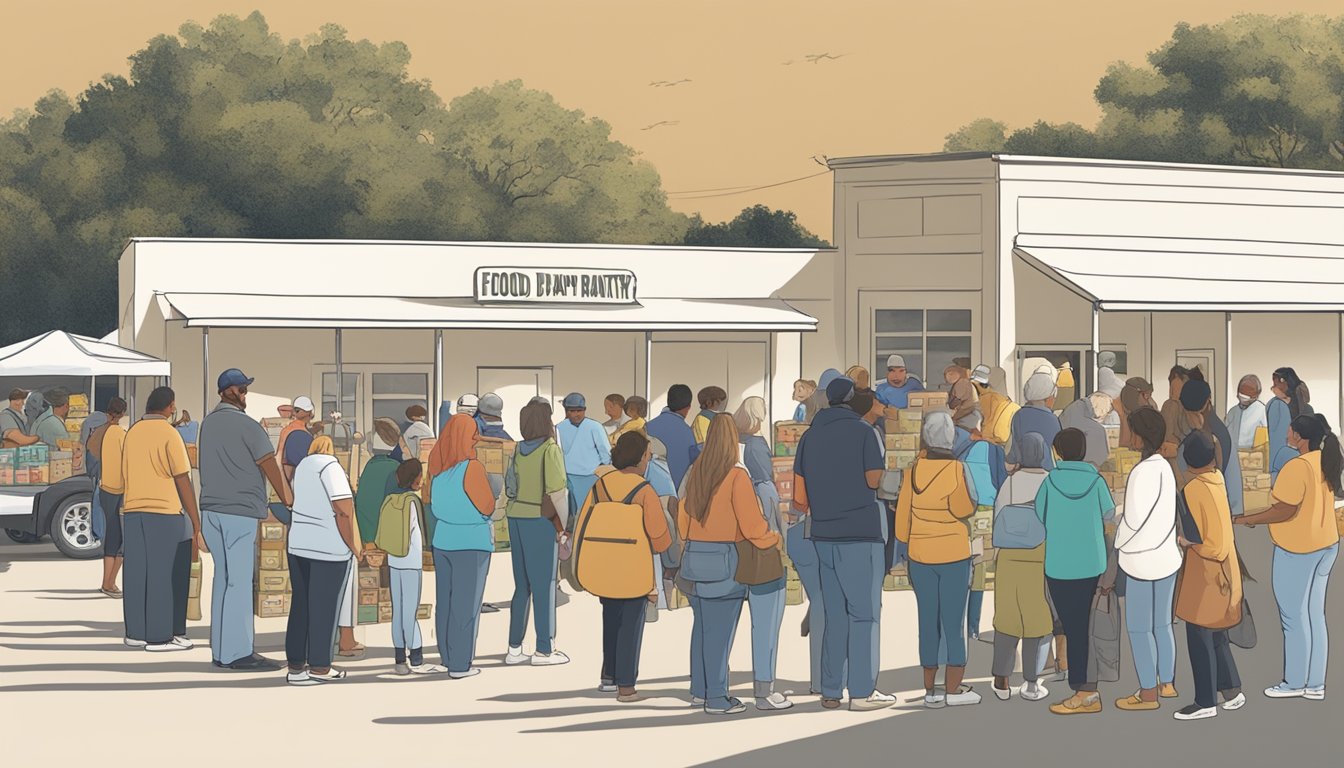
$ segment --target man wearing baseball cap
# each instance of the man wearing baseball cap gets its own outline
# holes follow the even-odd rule
[[[878,400],[888,406],[903,409],[908,407],[908,395],[913,392],[922,392],[926,390],[919,378],[908,373],[905,358],[901,355],[890,355],[887,360],[887,370],[886,379],[876,387],[876,395]]]
[[[557,435],[564,454],[570,497],[570,520],[576,519],[578,511],[596,481],[596,471],[599,466],[611,464],[610,445],[604,429],[598,421],[586,417],[586,400],[582,394],[575,392],[566,396],[563,401],[566,419],[557,424]]]
[[[478,425],[478,430],[482,437],[510,441],[514,440],[503,427],[502,418],[504,403],[501,397],[494,393],[488,393],[480,397],[475,417]]]
[[[278,444],[278,451],[286,480],[292,482],[297,465],[306,457],[314,439],[308,428],[315,415],[315,406],[308,396],[298,396],[292,400],[292,421],[282,430]]]
[[[253,592],[257,523],[268,517],[267,481],[286,507],[293,504],[292,490],[283,476],[265,429],[245,412],[248,390],[253,380],[237,369],[227,369],[216,381],[221,403],[203,420],[199,437],[200,501],[203,535],[215,566],[211,602],[211,650],[215,667],[243,671],[276,671],[283,665],[254,653]],[[305,404],[311,419],[312,403],[305,398],[295,400],[295,408]]]

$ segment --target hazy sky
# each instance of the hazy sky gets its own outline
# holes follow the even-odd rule
[[[517,78],[613,125],[614,137],[633,146],[658,168],[670,193],[772,184],[822,171],[810,157],[937,151],[946,134],[977,116],[993,116],[1015,127],[1042,119],[1092,124],[1099,114],[1091,92],[1110,62],[1138,61],[1166,40],[1176,22],[1208,23],[1246,12],[1341,13],[1339,0],[1136,0],[1120,3],[1038,0],[914,3],[898,0],[511,0],[413,2],[406,0],[276,0],[74,1],[6,0],[1,16],[7,33],[0,49],[0,111],[27,106],[51,87],[76,93],[106,73],[126,73],[126,58],[155,34],[175,32],[186,19],[206,23],[219,14],[262,11],[274,31],[286,39],[303,37],[329,21],[345,26],[353,38],[404,41],[412,51],[411,75],[429,80],[446,101],[478,85]],[[831,236],[831,179],[823,177],[733,196],[674,195],[674,207],[722,220],[754,201],[793,210],[811,230]],[[650,88],[650,81],[692,80],[674,87]],[[804,56],[824,53],[842,57],[812,64]],[[661,120],[678,123],[642,131]]]

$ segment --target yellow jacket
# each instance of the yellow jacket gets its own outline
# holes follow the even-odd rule
[[[918,563],[932,565],[956,562],[971,559],[969,528],[965,520],[975,514],[976,506],[971,497],[964,468],[961,462],[955,460],[919,458],[904,474],[896,511],[896,538],[909,545],[909,559]]]

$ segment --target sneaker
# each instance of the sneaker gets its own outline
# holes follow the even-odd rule
[[[554,666],[567,664],[571,661],[566,654],[558,651],[554,651],[550,654],[546,655],[540,654],[536,654],[531,657],[531,665],[535,667],[538,666]]]
[[[409,676],[411,673],[411,669],[409,665],[405,663],[396,663],[394,666],[394,674],[400,676]]]
[[[692,696],[690,707],[702,708],[706,705],[706,700],[700,697]]]
[[[100,589],[101,594],[114,599],[123,599],[123,593],[121,589],[114,587],[111,589]]]
[[[955,693],[951,693],[946,696],[946,702],[949,707],[977,705],[982,701],[981,695],[977,693],[969,686],[962,686]]]
[[[145,651],[159,653],[188,651],[191,647],[177,643],[175,639],[165,643],[149,644],[143,646]]]
[[[532,660],[533,657],[523,652],[521,647],[510,647],[505,658],[505,664],[511,666],[525,664]]]
[[[926,693],[923,700],[925,708],[932,709],[940,709],[946,706],[946,695],[936,690],[927,692]]]
[[[1222,709],[1226,711],[1235,711],[1241,709],[1246,704],[1247,700],[1244,693],[1239,693],[1237,696],[1230,700],[1226,701],[1222,704]]]
[[[451,679],[458,680],[464,679],[476,676],[480,674],[481,670],[475,667],[471,667],[467,671],[458,673],[454,672],[449,672],[449,676]]]
[[[838,709],[841,705],[840,699],[835,699],[823,697],[821,703],[824,709],[830,709],[828,710]]]
[[[277,671],[283,668],[282,664],[273,660],[254,654],[225,665],[219,665],[232,670],[237,671],[266,672]]]
[[[1305,699],[1315,701],[1325,701],[1325,687],[1322,686],[1318,688],[1306,688],[1303,696]]]
[[[1179,698],[1179,694],[1173,683],[1165,683],[1160,686],[1159,691],[1159,697],[1165,699],[1172,699]]]
[[[309,679],[322,683],[338,681],[346,678],[347,674],[344,670],[332,668],[326,673],[320,675],[309,671]]]
[[[409,668],[410,673],[417,675],[421,675],[442,674],[447,672],[446,667],[434,664],[423,663],[419,665],[411,665]]]
[[[1179,721],[1190,721],[1214,718],[1218,713],[1217,707],[1202,708],[1197,704],[1191,704],[1174,713],[1174,718]]]
[[[1034,702],[1044,700],[1049,694],[1049,690],[1038,682],[1025,682],[1020,690],[1020,694],[1023,700]]]
[[[784,694],[777,692],[772,692],[768,697],[756,697],[756,709],[764,711],[771,711],[786,710],[793,707],[794,703],[787,698]]]
[[[194,644],[190,639],[185,636],[175,636],[172,641],[174,644],[178,645],[187,650],[194,648]]]
[[[145,641],[128,638],[124,638],[123,642],[126,647],[137,649],[142,649],[147,646],[147,642]]]
[[[1007,688],[1001,689],[999,688],[991,682],[991,690],[996,698],[1002,701],[1009,701],[1011,696],[1011,688]],[[1025,683],[1024,685],[1024,691],[1025,689]]]
[[[1267,688],[1264,692],[1265,696],[1276,699],[1301,698],[1305,697],[1306,693],[1306,689],[1296,689],[1290,688],[1286,682],[1282,682],[1273,687]]]
[[[1051,712],[1058,715],[1072,715],[1100,713],[1103,709],[1099,694],[1095,692],[1076,693],[1068,699],[1050,707]]]
[[[1160,705],[1158,701],[1146,701],[1142,699],[1141,694],[1137,692],[1130,696],[1116,701],[1115,706],[1119,709],[1127,711],[1150,711],[1159,709]]]
[[[613,683],[604,681],[599,684],[597,690],[601,693],[613,693],[619,690],[617,686]]]
[[[740,699],[734,698],[729,698],[723,701],[728,706],[716,706],[712,707],[707,703],[704,709],[705,713],[711,715],[731,715],[738,714],[745,711],[746,707]]]
[[[322,675],[313,674],[307,669],[297,672],[291,670],[287,674],[287,684],[301,686],[313,686],[341,680],[346,677],[346,671],[333,669]]]
[[[884,709],[893,706],[896,702],[896,697],[875,690],[870,696],[862,700],[850,699],[850,711],[874,711]]]

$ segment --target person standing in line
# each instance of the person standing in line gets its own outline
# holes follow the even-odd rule
[[[988,365],[980,364],[972,372],[970,380],[976,391],[982,415],[981,431],[986,439],[1000,446],[1007,445],[1011,436],[1011,419],[1018,409],[1009,397],[991,384],[992,369]]]
[[[952,412],[954,423],[966,430],[979,429],[981,421],[979,400],[976,388],[972,383],[966,370],[960,366],[953,364],[944,370],[944,379],[949,388],[948,407]]]
[[[282,430],[274,453],[279,456],[286,481],[292,482],[295,469],[300,462],[308,456],[308,450],[311,446],[313,438],[308,428],[315,416],[315,406],[308,396],[299,396],[293,399],[291,409],[291,420]]]
[[[477,413],[479,402],[478,396],[474,393],[465,393],[459,397],[456,403],[456,413],[469,416],[474,419]],[[442,434],[443,429],[439,430]]]
[[[481,437],[512,442],[513,439],[504,428],[502,418],[504,403],[501,397],[494,393],[488,393],[480,397],[476,417]]]
[[[215,565],[211,597],[211,647],[214,667],[243,671],[278,671],[281,665],[254,653],[253,585],[258,522],[268,517],[267,481],[287,507],[293,503],[292,491],[275,460],[275,452],[263,427],[246,413],[248,388],[254,381],[237,369],[227,369],[216,379],[220,402],[204,421],[198,449],[201,482],[202,534],[209,547]],[[291,431],[288,446],[312,443],[305,430]],[[302,405],[304,398],[298,398],[295,407]]]
[[[631,432],[636,432],[646,435],[648,404],[646,399],[638,395],[625,399],[625,420],[622,424],[611,436],[611,443],[613,447],[621,435]]]
[[[24,390],[15,388],[9,394],[8,407],[0,412],[0,436],[4,448],[28,446],[41,441],[35,434],[30,434],[27,428],[27,417],[25,413],[25,403],[30,394]]]
[[[1010,698],[1009,678],[1012,674],[1014,657],[1020,641],[1023,679],[1020,695],[1026,701],[1042,701],[1050,693],[1039,681],[1050,649],[1053,621],[1046,595],[1045,562],[1045,546],[1043,542],[1033,549],[998,548],[997,553],[997,569],[994,596],[994,612],[993,692],[998,699],[1006,701]],[[1033,505],[1048,472],[1042,468],[1049,449],[1039,433],[1027,433],[1019,446],[1020,466],[1006,479],[995,498],[995,520],[1010,505]]]
[[[436,443],[431,457],[432,513],[437,520],[432,542],[436,582],[436,632],[441,660],[452,679],[463,679],[480,674],[480,668],[473,666],[483,597],[493,546],[491,517],[496,502],[484,467],[476,458],[475,448],[479,435],[474,418],[458,413],[450,419],[444,432]]]
[[[794,382],[793,399],[797,404],[793,417],[793,421],[802,423],[809,419],[807,403],[816,392],[818,386],[816,381],[805,379],[799,379]]]
[[[1274,396],[1268,404],[1266,418],[1268,427],[1271,477],[1274,481],[1284,466],[1299,455],[1288,442],[1288,433],[1291,422],[1302,415],[1310,415],[1314,413],[1309,404],[1310,399],[1308,387],[1297,375],[1293,368],[1285,367],[1276,370],[1272,377],[1272,392]]]
[[[1254,448],[1256,430],[1268,426],[1266,405],[1260,401],[1262,386],[1260,379],[1252,373],[1242,377],[1238,385],[1237,402],[1228,410],[1224,421],[1235,443],[1236,451],[1248,451]]]
[[[604,412],[608,419],[602,425],[611,439],[614,447],[617,431],[630,419],[626,414],[626,398],[618,393],[608,394],[604,401]]]
[[[727,401],[727,393],[721,388],[714,385],[701,389],[697,395],[698,402],[701,410],[692,422],[692,428],[697,445],[703,445],[705,441],[711,420],[725,409]]]
[[[843,375],[837,369],[827,369],[819,376],[817,388],[806,405],[807,415],[807,423],[810,425],[817,414],[830,406],[826,390],[830,383]]]
[[[1067,406],[1060,415],[1059,420],[1062,428],[1073,428],[1083,432],[1087,439],[1087,452],[1085,461],[1099,469],[1109,459],[1109,450],[1108,435],[1103,423],[1112,408],[1112,399],[1103,393],[1099,392],[1075,401]]]
[[[1147,380],[1140,377],[1132,377],[1126,381],[1118,398],[1114,400],[1112,404],[1118,414],[1120,425],[1118,445],[1126,446],[1132,444],[1132,437],[1129,432],[1128,416],[1142,409],[1159,410],[1152,398],[1153,386]]]
[[[126,431],[120,424],[128,409],[126,401],[120,397],[115,396],[110,399],[106,409],[107,421],[92,432],[86,447],[86,465],[97,467],[94,473],[96,486],[94,491],[99,500],[99,508],[105,520],[103,538],[103,576],[100,590],[104,595],[117,599],[123,598],[123,592],[116,584],[118,574],[121,569],[123,552],[123,529],[121,517],[121,504],[124,491],[123,450]]]
[[[412,458],[400,463],[395,475],[396,491],[384,500],[379,518],[379,525],[375,545],[387,554],[392,602],[391,630],[394,652],[394,672],[398,675],[446,673],[446,667],[423,662],[423,642],[417,615],[422,589],[423,554],[426,525],[424,507],[418,494],[423,478],[423,469],[420,460]]]
[[[1186,622],[1188,647],[1195,691],[1195,702],[1175,713],[1174,718],[1181,721],[1206,719],[1217,716],[1217,696],[1220,691],[1224,698],[1223,710],[1239,710],[1246,702],[1227,632],[1242,620],[1242,573],[1234,542],[1232,518],[1222,474],[1217,468],[1215,447],[1207,432],[1195,431],[1188,436],[1182,446],[1183,461],[1195,477],[1185,486],[1184,494],[1198,541],[1193,543],[1182,536],[1177,540],[1185,552],[1183,569],[1175,604],[1175,616]]]
[[[1108,568],[1103,522],[1113,517],[1114,502],[1097,469],[1083,460],[1086,454],[1086,437],[1076,429],[1065,429],[1056,434],[1053,447],[1061,459],[1042,485],[1035,501],[1036,514],[1046,529],[1045,569],[1047,586],[1067,638],[1068,681],[1074,695],[1050,708],[1052,713],[1060,715],[1096,714],[1103,709],[1096,682],[1088,682],[1090,614],[1101,576]]]
[[[434,435],[433,428],[427,423],[428,411],[424,406],[418,404],[407,407],[405,414],[409,423],[403,432],[402,438],[407,444],[410,454],[406,459],[419,458],[420,454],[420,441],[424,439],[433,439]]]
[[[1169,387],[1169,398],[1161,407],[1160,412],[1165,421],[1166,437],[1162,447],[1161,454],[1175,465],[1180,442],[1189,431],[1189,426],[1185,418],[1185,413],[1180,401],[1181,392],[1186,384],[1192,377],[1192,371],[1176,364],[1170,371],[1168,379]]]
[[[690,388],[683,384],[676,384],[669,388],[667,396],[667,405],[659,416],[646,423],[646,432],[649,437],[663,443],[667,450],[666,461],[675,487],[680,488],[691,462],[691,450],[695,443],[694,432],[686,422],[692,402],[692,394]]]
[[[780,546],[781,537],[769,530],[746,469],[739,462],[739,439],[732,416],[717,414],[710,425],[702,453],[687,475],[683,497],[678,508],[678,529],[686,546],[679,575],[694,586],[691,604],[694,616],[691,645],[691,691],[694,704],[702,705],[707,715],[731,715],[745,711],[745,704],[729,695],[729,653],[748,588],[736,580],[738,557],[737,542],[746,541],[759,550]],[[758,708],[778,709],[766,698],[758,697]]]
[[[1001,447],[988,440],[977,427],[969,431],[961,426],[956,426],[955,431],[953,457],[963,463],[968,474],[973,480],[972,495],[976,500],[977,511],[992,512],[999,490],[1007,476],[1005,454]],[[971,640],[979,640],[984,596],[985,589],[974,589],[972,584],[969,596],[966,620],[968,635]],[[972,570],[984,561],[983,549],[977,541],[972,548]],[[946,648],[944,639],[940,652],[940,661],[946,662]],[[979,423],[980,413],[972,413],[970,424],[975,425]]]
[[[185,444],[169,422],[176,409],[174,391],[166,386],[154,389],[147,399],[144,417],[128,430],[124,443],[122,465],[125,487],[123,526],[124,540],[124,612],[127,646],[153,652],[189,651],[194,645],[185,635],[187,587],[183,575],[189,580],[191,546],[193,539],[200,551],[209,552],[201,536],[201,527]]]
[[[901,355],[890,355],[887,360],[887,372],[885,380],[878,385],[875,391],[878,399],[886,405],[894,408],[903,409],[908,407],[908,395],[913,392],[922,392],[926,390],[919,378],[908,373],[905,358]],[[824,387],[824,383],[818,383]]]
[[[515,589],[510,608],[509,648],[504,662],[510,666],[530,663],[534,666],[549,666],[569,663],[569,656],[555,649],[558,548],[567,536],[561,510],[548,503],[551,495],[566,489],[566,467],[563,452],[551,437],[550,411],[543,406],[529,404],[519,413],[523,442],[518,445],[511,468],[512,479],[507,511],[512,566]],[[522,652],[530,611],[533,615],[537,651],[532,656]]]
[[[1009,470],[1020,464],[1017,445],[1027,433],[1039,433],[1047,445],[1054,445],[1054,439],[1062,428],[1060,420],[1053,412],[1058,389],[1053,376],[1042,373],[1034,373],[1024,385],[1024,398],[1027,402],[1013,418],[1010,431],[1012,439],[1006,458]],[[1053,455],[1047,451],[1044,468],[1049,471],[1055,467]]]
[[[610,464],[610,445],[600,424],[586,417],[586,401],[581,393],[570,393],[562,401],[567,418],[556,426],[557,437],[562,448],[570,493],[570,520],[575,519],[577,511],[596,482],[596,471],[598,467]]]
[[[1326,607],[1326,586],[1339,552],[1339,533],[1334,514],[1335,500],[1341,496],[1341,473],[1344,463],[1339,440],[1324,416],[1318,414],[1297,416],[1288,428],[1286,447],[1299,453],[1283,467],[1272,489],[1273,506],[1265,512],[1234,518],[1234,524],[1248,525],[1269,524],[1274,547],[1272,581],[1284,635],[1284,674],[1282,682],[1265,690],[1266,697],[1324,700],[1329,644]]]
[[[1146,711],[1160,708],[1159,698],[1178,698],[1174,684],[1176,644],[1172,619],[1177,577],[1182,560],[1177,540],[1177,481],[1169,463],[1158,451],[1166,438],[1166,424],[1160,415],[1144,408],[1130,416],[1131,448],[1141,451],[1143,458],[1127,478],[1123,508],[1116,520],[1115,548],[1118,552],[1118,566],[1125,579],[1125,621],[1140,687],[1139,692],[1115,702],[1117,709],[1129,711]],[[1193,391],[1196,381],[1186,386]]]
[[[356,568],[355,559],[361,549],[354,520],[353,494],[346,474],[334,456],[334,445],[331,437],[323,436],[312,441],[309,455],[295,467],[293,513],[287,544],[287,551],[292,588],[292,601],[286,632],[287,681],[290,685],[309,686],[338,681],[346,677],[346,672],[331,667],[332,655],[344,593],[350,589],[349,573]]]
[[[1186,421],[1192,430],[1204,431],[1210,436],[1218,449],[1217,465],[1223,475],[1233,516],[1240,516],[1244,510],[1240,457],[1234,442],[1235,438],[1227,427],[1213,411],[1211,390],[1207,382],[1191,380],[1183,389],[1181,399]],[[1181,471],[1178,483],[1183,487],[1189,479],[1188,470],[1182,456],[1178,456],[1178,466]]]
[[[892,706],[896,698],[878,690],[882,580],[884,572],[887,516],[875,496],[884,468],[881,446],[871,427],[845,405],[854,398],[854,383],[844,376],[831,381],[826,390],[831,407],[819,412],[799,443],[794,466],[794,506],[811,517],[811,533],[820,563],[820,578],[826,612],[822,667],[823,708],[838,709],[844,690],[848,686],[851,710],[869,711]]]
[[[397,492],[396,473],[401,464],[388,453],[374,453],[359,474],[354,503],[359,540],[372,541],[377,535],[383,502],[390,495]],[[399,432],[395,422],[389,418],[374,419],[374,434],[385,444],[399,442]]]

